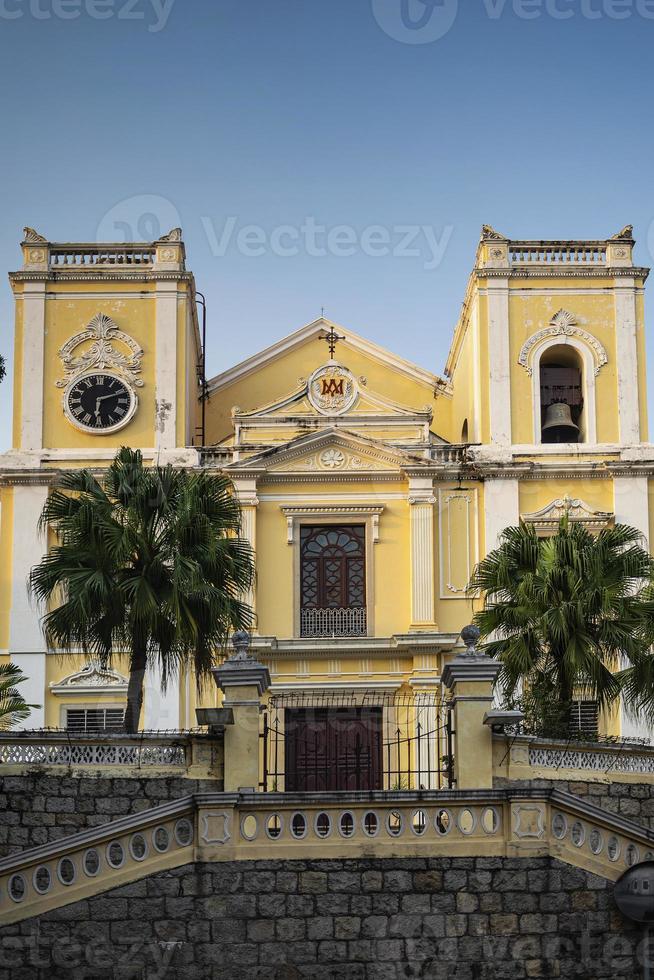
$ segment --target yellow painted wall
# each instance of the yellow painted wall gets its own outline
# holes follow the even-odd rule
[[[594,510],[603,511],[613,511],[614,506],[613,489],[613,481],[609,479],[581,479],[567,480],[563,478],[542,480],[524,481],[520,483],[519,489],[520,515],[532,513],[550,504],[554,500],[563,497],[567,494],[575,498],[580,498]]]
[[[231,411],[234,406],[246,412],[269,404],[297,390],[300,378],[306,378],[326,361],[326,348],[323,341],[310,340],[300,347],[290,351],[265,364],[254,373],[240,379],[211,394],[207,407],[207,445],[218,444],[232,435]],[[384,364],[342,342],[338,349],[337,358],[358,378],[362,376],[367,379],[366,389],[379,394],[411,409],[420,410],[429,405],[435,410],[436,400],[432,387]]]
[[[9,647],[11,601],[12,603],[12,578],[11,574],[13,541],[13,512],[14,500],[13,487],[2,487],[0,491],[0,651],[6,651]]]
[[[49,287],[48,296],[55,294],[57,299],[47,298],[46,303],[46,330],[44,354],[44,382],[45,390],[43,435],[44,445],[49,448],[77,448],[87,450],[101,445],[102,449],[117,448],[125,444],[146,448],[154,446],[155,316],[157,311],[152,283],[120,283],[121,292],[134,293],[133,298],[97,299],[74,296],[78,285],[74,283],[58,283]],[[105,436],[81,432],[65,418],[62,408],[63,389],[57,387],[56,382],[63,377],[63,366],[58,353],[60,347],[76,333],[83,330],[97,313],[105,313],[115,321],[118,327],[133,338],[144,350],[141,376],[145,385],[135,389],[139,400],[138,411],[132,420],[120,431]],[[107,293],[107,285],[100,283],[84,283],[84,292]],[[75,354],[83,352],[81,346]]]
[[[532,379],[518,361],[522,346],[532,335],[545,328],[560,309],[565,308],[575,315],[579,327],[596,337],[606,349],[609,359],[595,379],[598,442],[618,442],[617,383],[615,339],[615,314],[614,297],[609,289],[599,295],[575,292],[573,285],[568,286],[568,294],[554,293],[549,296],[534,295],[533,290],[540,288],[537,281],[528,284],[527,281],[511,280],[509,307],[510,329],[510,350],[512,401],[512,425],[513,441],[518,444],[540,441],[539,434],[534,433],[532,404]],[[548,282],[548,289],[566,286],[566,280]],[[529,295],[516,295],[516,290],[525,290],[530,284],[532,288]],[[594,283],[594,288],[600,288],[603,281]]]

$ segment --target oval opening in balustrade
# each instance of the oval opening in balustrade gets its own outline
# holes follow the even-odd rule
[[[635,844],[631,843],[627,847],[625,853],[625,862],[628,867],[631,867],[636,864],[639,860],[639,849]]]
[[[90,877],[94,877],[98,874],[100,867],[100,857],[98,851],[95,849],[89,849],[85,854],[83,860],[83,866],[85,874]]]
[[[552,822],[552,831],[555,838],[562,840],[565,836],[567,832],[567,821],[564,815],[560,813],[556,813]]]
[[[167,851],[170,845],[170,835],[167,828],[159,826],[155,829],[152,836],[153,845],[156,850],[161,853]]]
[[[428,823],[428,818],[426,812],[421,809],[414,811],[412,816],[411,825],[413,831],[417,836],[421,836],[425,833]]]
[[[613,836],[609,838],[607,845],[607,855],[610,861],[614,862],[618,860],[621,848],[620,843],[617,837]]]
[[[50,890],[52,879],[50,870],[45,866],[40,866],[35,869],[33,876],[33,885],[36,892],[40,894],[45,894]]]
[[[452,823],[451,816],[448,810],[442,809],[437,812],[434,823],[435,823],[435,828],[438,833],[443,836],[449,833]]]
[[[342,813],[339,820],[339,831],[342,837],[347,838],[353,836],[355,827],[355,822],[353,814],[347,810],[346,812]]]
[[[111,868],[116,869],[123,866],[125,859],[125,854],[124,849],[121,843],[117,841],[111,841],[107,847],[106,851],[107,861]]]
[[[307,833],[307,820],[303,813],[296,813],[292,815],[291,824],[291,833],[294,838],[299,839],[303,839]]]
[[[15,874],[10,877],[8,888],[8,892],[11,899],[15,902],[20,902],[25,898],[26,890],[26,883],[24,877],[20,874]]]
[[[147,854],[147,843],[143,834],[137,833],[130,838],[129,848],[131,856],[137,861],[143,861]]]
[[[256,816],[252,814],[248,814],[243,819],[241,823],[241,833],[244,838],[249,841],[253,840],[257,837],[258,825]]]
[[[315,832],[318,837],[325,838],[329,836],[331,832],[331,819],[328,813],[322,812],[316,816],[315,823]]]
[[[370,837],[373,837],[377,835],[379,830],[379,821],[376,813],[369,811],[365,813],[363,820],[363,829],[365,834]]]
[[[73,861],[69,858],[65,857],[60,860],[57,869],[57,875],[61,883],[67,886],[72,884],[76,878],[76,870]]]
[[[591,851],[595,856],[601,853],[603,846],[603,838],[601,833],[597,828],[593,828],[589,836],[589,846]]]
[[[403,818],[401,812],[397,810],[391,810],[388,814],[386,824],[388,834],[393,837],[397,837],[401,835],[403,828]]]
[[[500,819],[498,811],[492,807],[488,807],[483,810],[481,818],[481,825],[484,832],[489,835],[497,832],[500,825]]]
[[[174,836],[179,846],[184,847],[190,845],[193,840],[193,826],[190,820],[186,818],[180,818],[175,825]]]
[[[265,827],[267,836],[272,840],[276,840],[281,836],[282,830],[282,817],[278,814],[272,814],[267,817]]]
[[[475,828],[475,817],[471,810],[465,808],[460,813],[458,819],[458,826],[461,833],[468,835],[472,834]]]
[[[577,847],[581,847],[585,840],[585,829],[583,824],[579,821],[575,821],[572,826],[571,831],[571,837],[573,844]]]

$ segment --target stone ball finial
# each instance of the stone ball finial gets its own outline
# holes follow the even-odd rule
[[[235,652],[234,655],[234,659],[239,660],[249,660],[250,634],[244,630],[239,630],[234,633],[231,640]]]
[[[466,655],[471,656],[476,656],[477,652],[476,647],[479,641],[481,633],[478,627],[473,624],[469,624],[462,629],[460,635],[466,647]]]

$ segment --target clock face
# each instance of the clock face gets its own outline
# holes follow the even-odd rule
[[[73,424],[85,431],[99,433],[109,433],[121,428],[132,418],[137,406],[136,395],[128,384],[116,376],[104,373],[92,373],[77,379],[70,384],[64,395],[64,407],[66,415]]]

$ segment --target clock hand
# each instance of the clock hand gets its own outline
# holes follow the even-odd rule
[[[114,392],[103,396],[99,396],[97,399],[97,403],[98,403],[109,398],[118,397],[120,393],[121,392]]]

